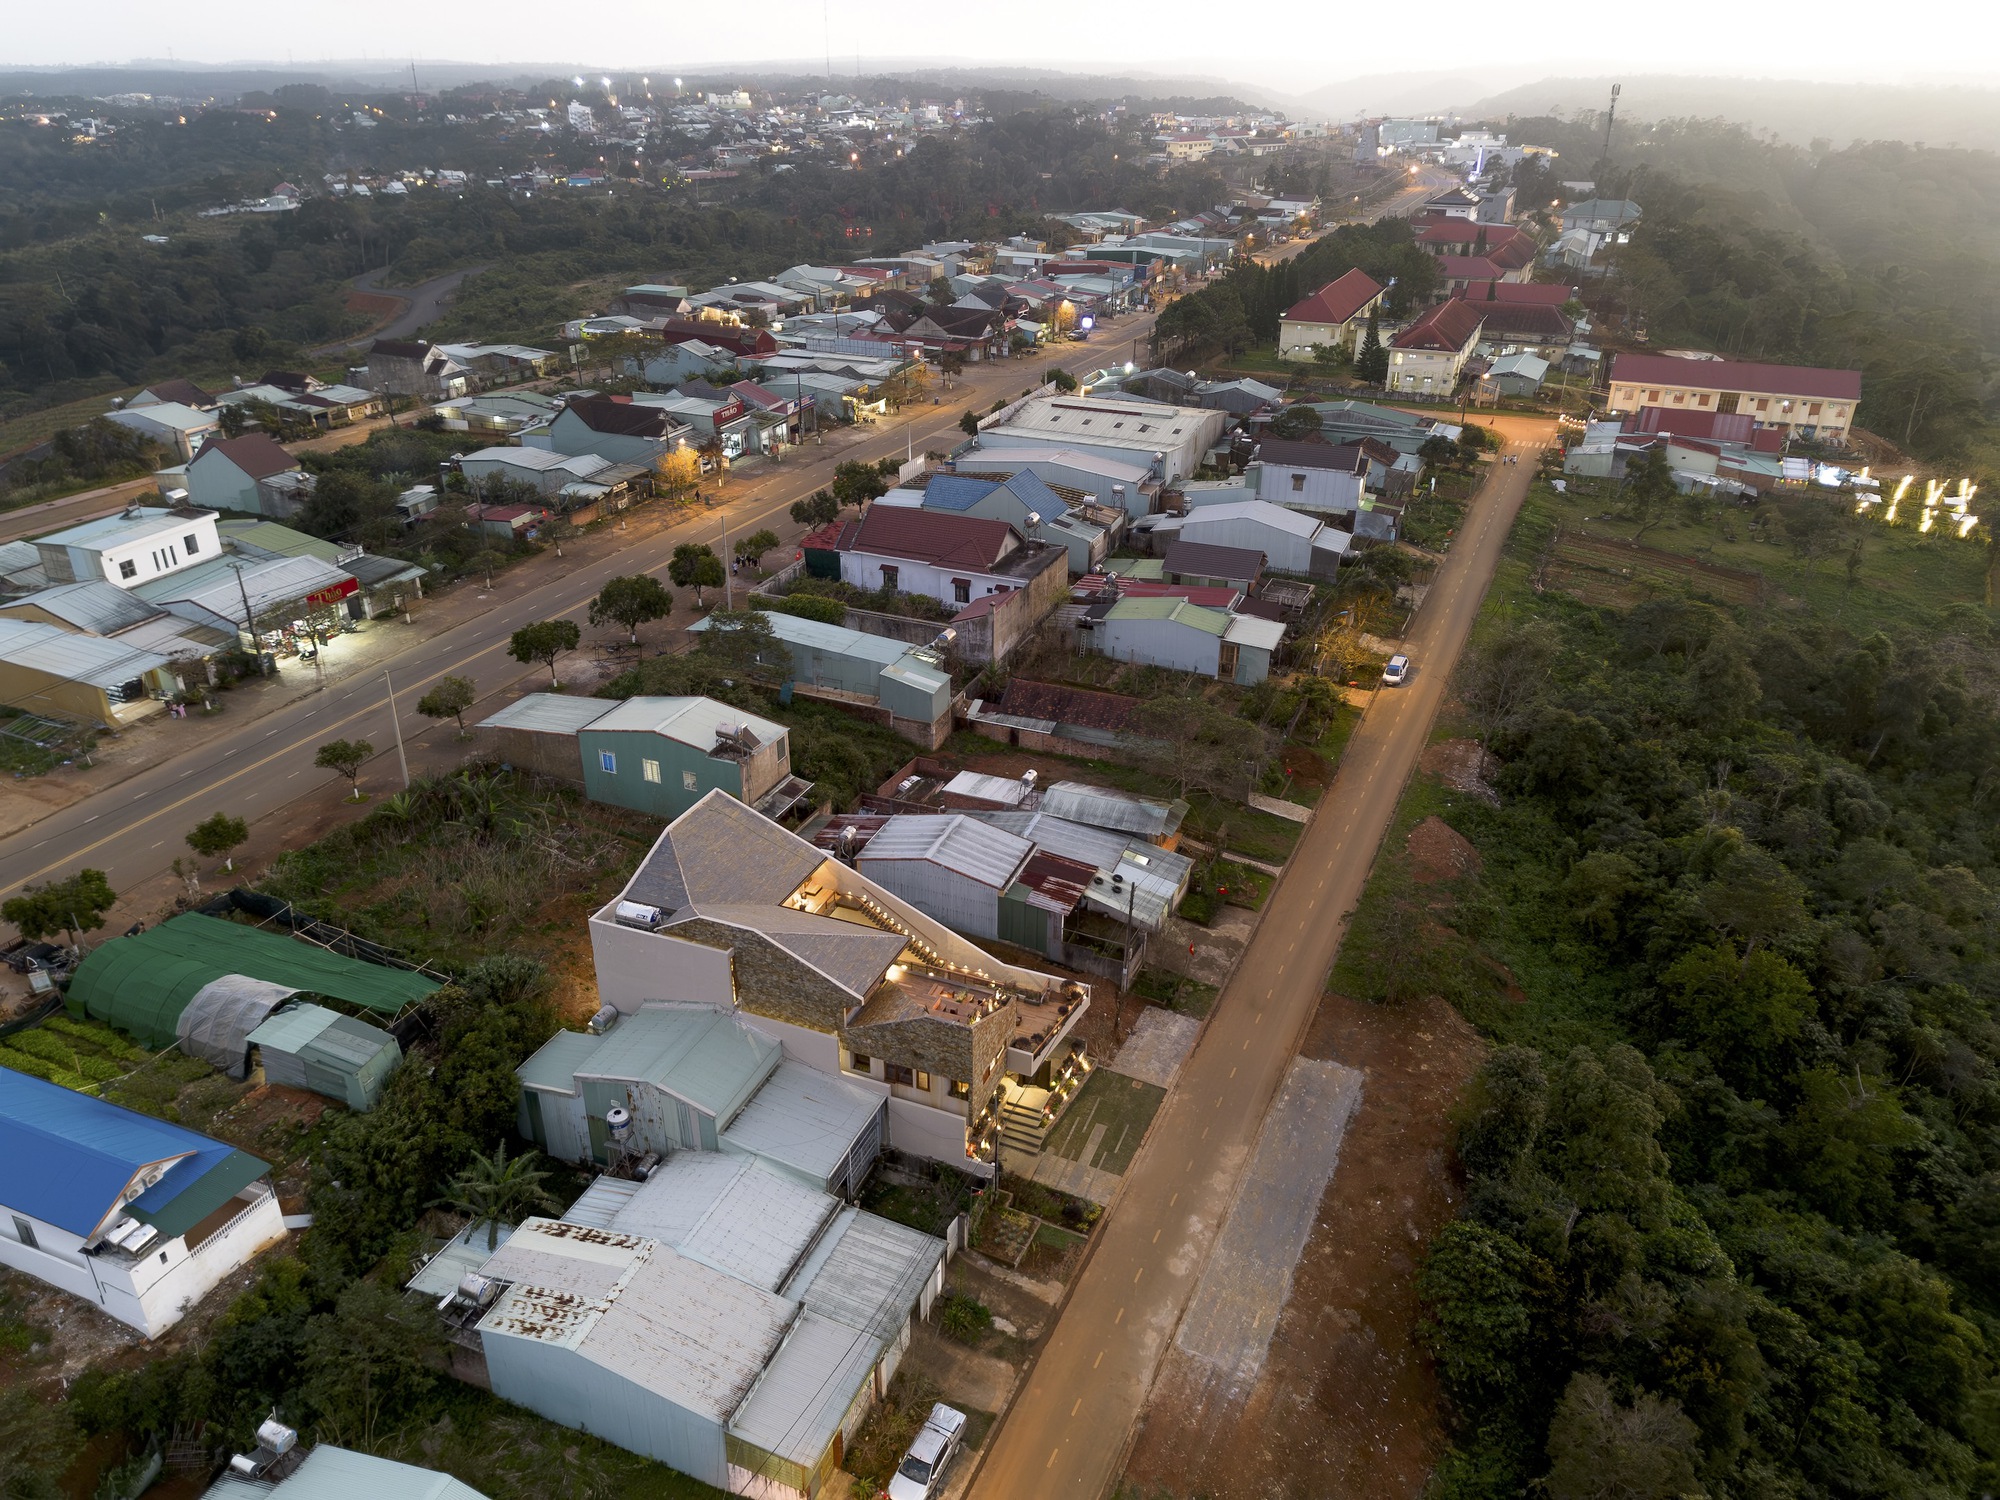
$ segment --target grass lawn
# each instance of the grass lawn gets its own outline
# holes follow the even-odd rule
[[[917,1184],[891,1180],[879,1169],[870,1176],[861,1193],[860,1206],[866,1210],[931,1235],[942,1236],[953,1218],[971,1208],[975,1191],[971,1180],[953,1171],[941,1170],[934,1178]]]
[[[1044,1143],[1044,1151],[1109,1172],[1124,1173],[1165,1096],[1165,1089],[1100,1067],[1094,1071]]]

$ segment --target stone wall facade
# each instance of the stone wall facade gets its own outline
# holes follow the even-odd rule
[[[673,924],[670,930],[672,937],[732,952],[737,1004],[745,1011],[824,1033],[840,1033],[848,1010],[860,1001],[760,934],[699,917]]]

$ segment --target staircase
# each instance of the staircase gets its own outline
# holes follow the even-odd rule
[[[1001,1145],[1030,1156],[1038,1155],[1051,1126],[1044,1121],[1043,1108],[1047,1099],[1047,1093],[1039,1088],[1017,1091],[1010,1091],[1001,1109],[999,1138]]]

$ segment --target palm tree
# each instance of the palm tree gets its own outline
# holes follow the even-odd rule
[[[510,1160],[503,1140],[491,1157],[473,1153],[471,1163],[450,1180],[437,1204],[464,1212],[476,1223],[483,1219],[488,1226],[488,1253],[497,1249],[497,1229],[503,1221],[511,1227],[539,1209],[554,1211],[560,1208],[545,1186],[549,1173],[535,1165],[540,1153],[532,1151]]]

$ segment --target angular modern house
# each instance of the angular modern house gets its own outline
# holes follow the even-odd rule
[[[728,1008],[781,1044],[785,1057],[833,1078],[851,1081],[887,1100],[888,1145],[984,1175],[991,1173],[998,1114],[1009,1091],[1062,1089],[1089,1065],[1074,1031],[1089,1003],[1088,986],[1005,963],[864,875],[724,794],[712,791],[667,828],[619,897],[590,918],[599,998],[626,1016],[652,1001],[687,1001]]]
[[[8,1165],[0,1177],[0,1263],[91,1302],[151,1339],[174,1324],[196,1301],[287,1232],[265,1163],[225,1143],[10,1069],[0,1068],[0,1156]]]

